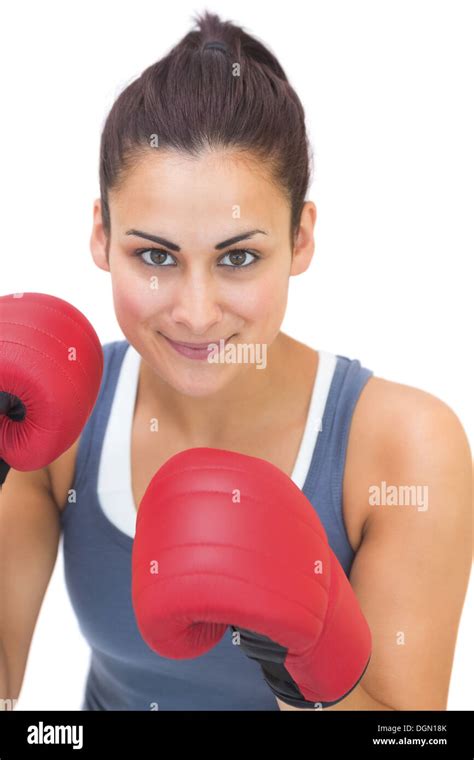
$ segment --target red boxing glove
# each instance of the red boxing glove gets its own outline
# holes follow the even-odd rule
[[[32,471],[46,466],[70,447],[79,435],[93,408],[99,391],[103,369],[103,350],[97,335],[86,317],[71,304],[57,297],[40,293],[19,293],[0,297],[0,487],[4,481],[10,467],[23,471]]]
[[[328,544],[326,534],[313,506],[288,476],[268,461],[234,452],[209,448],[192,448],[173,456],[156,472],[139,506],[132,556],[132,600],[138,627],[145,642],[162,656],[179,659],[203,655],[221,640],[229,624],[243,630],[244,651],[260,663],[266,682],[279,698],[295,706],[327,706],[344,698],[362,678],[371,655],[371,634],[349,581]]]

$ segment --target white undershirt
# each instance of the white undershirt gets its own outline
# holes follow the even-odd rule
[[[134,539],[137,513],[135,508],[132,490],[131,467],[131,438],[141,356],[131,344],[127,350],[123,359],[104,437],[98,475],[98,498],[100,506],[107,517],[120,531]],[[325,407],[337,360],[335,355],[330,352],[319,350],[319,363],[304,432],[291,478],[301,490],[304,486],[324,414]]]

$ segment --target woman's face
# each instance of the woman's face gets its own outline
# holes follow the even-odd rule
[[[289,237],[290,209],[287,199],[269,182],[264,171],[244,158],[220,152],[210,152],[197,159],[169,151],[151,151],[134,166],[118,189],[109,195],[111,226],[108,256],[106,239],[103,232],[99,200],[94,203],[94,227],[90,245],[96,264],[111,273],[115,312],[123,333],[157,375],[179,392],[192,396],[203,396],[217,392],[250,367],[241,361],[211,362],[206,357],[196,359],[179,352],[169,341],[195,344],[227,342],[257,346],[255,356],[263,355],[264,345],[269,357],[272,344],[279,332],[287,304],[289,276],[305,270],[310,262],[314,247],[312,233],[316,215],[314,204],[306,202],[293,260]],[[245,234],[245,239],[230,241]]]

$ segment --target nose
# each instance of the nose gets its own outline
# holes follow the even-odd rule
[[[172,311],[172,318],[175,323],[185,325],[188,332],[194,336],[207,335],[212,329],[213,325],[218,324],[222,318],[222,312],[219,302],[217,285],[211,278],[203,274],[189,272],[182,278],[177,286],[177,290]]]

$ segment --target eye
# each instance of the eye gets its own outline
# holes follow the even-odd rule
[[[133,255],[141,258],[143,254],[150,254],[152,258],[151,262],[144,258],[140,259],[144,262],[143,263],[149,266],[176,266],[176,263],[172,264],[164,264],[167,256],[172,256],[166,251],[161,249],[151,248],[146,249],[138,249],[134,251]],[[165,257],[165,259],[157,260],[161,257]]]
[[[138,249],[133,252],[133,256],[140,257],[145,265],[155,267],[159,267],[178,266],[173,256],[163,249],[151,248],[146,249]],[[222,266],[230,270],[234,270],[247,268],[255,263],[260,259],[259,255],[246,249],[233,249],[222,257],[221,262],[229,256],[231,264],[221,263],[218,266]],[[172,259],[172,263],[166,263],[167,256]],[[247,256],[253,257],[252,260],[245,262]],[[151,261],[146,259],[144,255],[149,255]]]
[[[246,249],[233,249],[226,254],[221,260],[222,261],[229,256],[231,260],[231,264],[219,264],[220,266],[224,266],[232,270],[247,268],[257,262],[260,258],[260,256]],[[243,264],[246,256],[252,256],[253,260]]]

